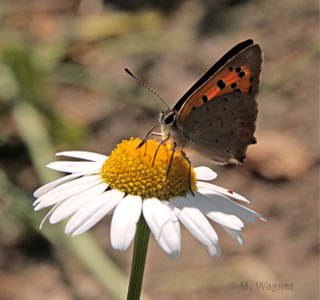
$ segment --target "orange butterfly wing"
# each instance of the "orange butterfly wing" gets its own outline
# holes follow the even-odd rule
[[[201,85],[196,90],[194,86],[190,89],[195,89],[191,95],[184,102],[180,109],[178,116],[178,121],[180,124],[184,122],[190,113],[192,111],[198,107],[209,101],[212,101],[215,97],[232,92],[242,92],[252,96],[254,98],[259,89],[261,67],[262,61],[262,52],[260,46],[256,44],[257,45],[251,45],[236,54],[230,59],[219,69]],[[201,77],[206,78],[210,69]]]

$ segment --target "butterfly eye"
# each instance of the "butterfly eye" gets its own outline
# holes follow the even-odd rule
[[[173,124],[175,120],[175,114],[174,112],[170,112],[169,114],[164,117],[164,124],[169,125]]]

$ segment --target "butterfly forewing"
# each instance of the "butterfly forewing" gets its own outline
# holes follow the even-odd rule
[[[176,104],[174,107],[174,110],[179,111],[182,106],[191,95],[200,87],[205,83],[221,68],[230,60],[238,54],[243,50],[250,46],[254,44],[254,43],[252,39],[248,39],[238,44],[231,49],[225,54],[212,66],[198,79],[180,99]]]
[[[233,92],[225,95],[221,95],[217,97],[212,101],[207,102],[193,111],[188,116],[188,120],[182,127],[183,133],[187,136],[185,148],[193,150],[199,153],[203,156],[212,160],[218,163],[224,164],[234,160],[242,163],[245,158],[245,152],[248,146],[256,142],[254,137],[255,125],[258,110],[256,102],[253,97],[242,92],[235,93]]]
[[[182,125],[192,111],[198,108],[207,102],[215,101],[217,96],[223,95],[231,92],[236,93],[241,92],[249,95],[254,98],[259,89],[261,66],[262,60],[261,49],[259,45],[251,45],[241,51],[235,55],[203,83],[200,79],[195,85],[202,83],[203,84],[195,89],[194,85],[190,90],[195,90],[185,102],[181,106],[178,116],[178,123]],[[203,79],[208,77],[207,73],[212,71],[210,68],[202,77]],[[219,62],[215,65],[220,65]]]

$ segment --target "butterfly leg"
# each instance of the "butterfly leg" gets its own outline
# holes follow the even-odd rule
[[[161,125],[161,123],[158,123],[157,125],[152,128],[142,140],[138,146],[137,145],[137,149],[141,148],[149,138],[150,134],[151,135],[155,133],[153,131]]]
[[[147,143],[144,142],[147,140],[147,137],[145,141],[143,141],[143,142],[145,146],[144,156],[142,157],[145,157],[147,149]],[[156,135],[161,136],[164,134],[156,132],[151,132],[150,135],[153,134],[151,135]],[[141,142],[136,149],[138,149],[143,146],[142,142]],[[152,167],[154,164],[154,158],[153,160]]]
[[[195,195],[192,189],[191,180],[191,162],[185,152],[181,150],[181,153],[184,158],[185,159],[186,159],[189,164],[188,179],[188,183],[190,191],[194,197]]]
[[[152,168],[154,165],[155,159],[159,150],[160,146],[164,143],[170,139],[170,136],[167,136],[165,139],[160,142],[155,152],[152,163]]]
[[[176,148],[176,143],[174,143],[174,144],[171,150],[172,150],[172,154],[170,158],[169,166],[168,167],[166,176],[164,180],[164,182],[167,181],[167,180],[169,176],[170,171],[173,159]]]

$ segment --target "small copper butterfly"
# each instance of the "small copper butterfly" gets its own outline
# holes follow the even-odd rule
[[[262,59],[262,51],[259,45],[254,43],[251,38],[236,45],[229,51],[216,63],[203,74],[200,78],[182,97],[173,108],[160,113],[159,123],[150,131],[140,145],[142,146],[148,137],[154,133],[154,129],[161,125],[163,142],[171,142],[173,146],[173,151],[180,150],[184,157],[188,159],[184,151],[193,151],[219,164],[225,164],[231,162],[243,163],[246,157],[246,150],[249,145],[257,143],[254,134],[258,110],[255,98],[259,90]],[[129,74],[133,75],[127,70]]]

